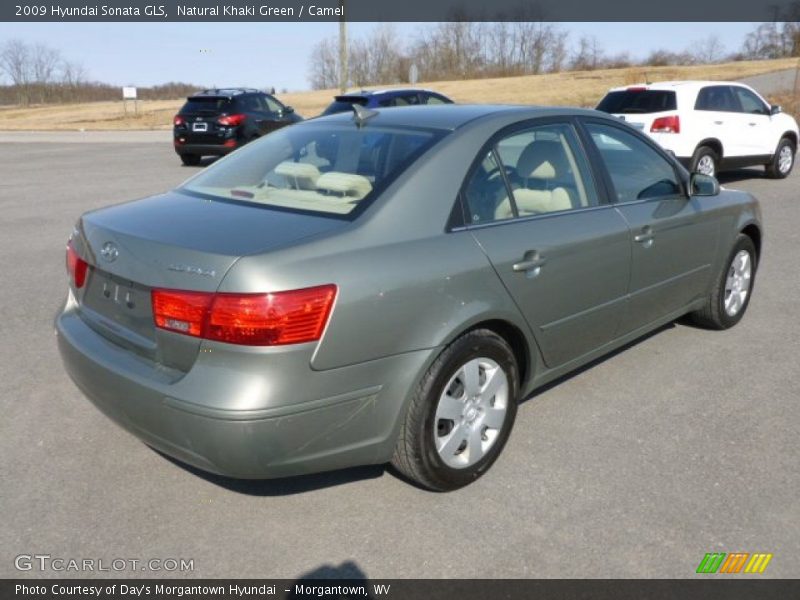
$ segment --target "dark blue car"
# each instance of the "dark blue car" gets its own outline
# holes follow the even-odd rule
[[[452,104],[452,100],[441,94],[426,89],[410,88],[388,89],[384,90],[351,92],[344,95],[336,96],[331,104],[323,111],[322,116],[342,112],[351,111],[354,103],[369,108],[376,108],[402,106],[417,105]]]

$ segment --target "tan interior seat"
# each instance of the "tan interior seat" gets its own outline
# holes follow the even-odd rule
[[[520,216],[568,210],[572,208],[571,198],[567,189],[560,187],[549,189],[532,189],[528,187],[531,180],[537,180],[547,186],[547,182],[561,179],[568,169],[567,157],[560,142],[549,140],[539,140],[531,143],[524,148],[517,161],[516,170],[523,182],[523,187],[513,190],[514,199]],[[514,215],[509,199],[504,199],[498,206],[495,212],[495,219],[507,219]]]
[[[314,165],[307,163],[303,163],[288,161],[284,161],[277,165],[275,169],[275,173],[286,178],[288,184],[291,188],[301,190],[316,190],[318,181],[321,176],[319,169]]]

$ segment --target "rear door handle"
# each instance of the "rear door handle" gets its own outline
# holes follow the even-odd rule
[[[538,251],[532,250],[525,253],[521,261],[513,264],[512,268],[514,272],[524,272],[530,277],[535,277],[541,272],[541,268],[546,264],[546,259],[541,256]]]
[[[720,120],[717,120],[713,122],[715,123],[713,124],[718,125],[722,125],[724,122]]]

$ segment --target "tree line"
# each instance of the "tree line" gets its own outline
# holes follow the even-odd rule
[[[86,69],[79,63],[65,59],[58,50],[43,44],[30,44],[13,38],[0,47],[0,73],[5,75],[10,84],[0,86],[0,105],[18,105],[116,100],[121,100],[121,87],[90,80]],[[139,99],[173,99],[188,95],[197,90],[198,86],[180,82],[171,82],[160,85],[136,88]]]
[[[693,42],[683,51],[653,50],[643,59],[634,59],[629,52],[607,54],[597,36],[584,35],[573,41],[568,32],[557,24],[534,20],[530,14],[519,15],[520,20],[500,22],[481,22],[459,21],[439,23],[424,27],[410,40],[404,40],[390,23],[378,26],[366,35],[348,42],[348,79],[351,87],[408,82],[410,65],[416,65],[421,80],[433,81],[513,76],[557,72],[567,70],[589,70],[638,66],[671,66],[800,56],[800,12],[788,16],[797,20],[762,24],[747,35],[740,49],[729,52],[715,33]],[[339,82],[339,48],[337,35],[319,40],[312,50],[308,78],[313,89],[336,88]]]

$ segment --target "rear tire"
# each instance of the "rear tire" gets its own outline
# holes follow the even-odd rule
[[[766,164],[766,172],[768,177],[775,179],[780,179],[785,178],[791,173],[794,163],[795,154],[796,150],[795,146],[789,138],[782,138],[770,163]]]
[[[513,351],[505,340],[491,330],[477,329],[463,335],[445,348],[428,370],[418,385],[411,400],[391,463],[400,473],[421,486],[436,491],[452,491],[475,481],[489,469],[501,452],[510,434],[516,414],[519,370]]]
[[[751,238],[743,234],[739,234],[725,262],[725,267],[718,276],[711,293],[704,307],[690,315],[695,323],[710,329],[723,330],[734,326],[740,321],[747,309],[751,296],[757,268],[757,256],[755,246]]]
[[[198,166],[201,161],[201,156],[193,154],[181,154],[180,156],[182,163],[186,166]]]
[[[691,172],[697,172],[716,177],[717,176],[720,162],[720,155],[714,150],[707,146],[699,146],[695,151],[691,160]]]

